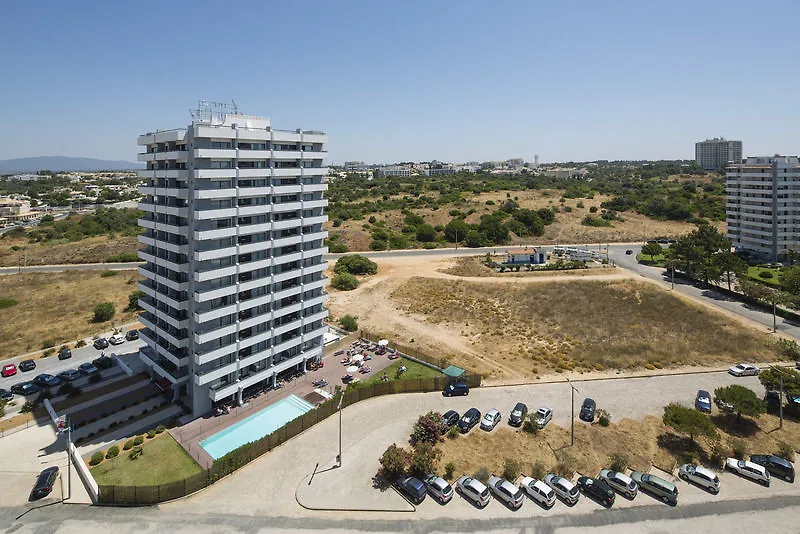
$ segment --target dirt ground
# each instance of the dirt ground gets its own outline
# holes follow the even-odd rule
[[[138,246],[137,237],[122,236],[111,239],[106,236],[93,237],[72,243],[43,244],[37,243],[28,243],[27,239],[13,239],[4,236],[0,241],[0,267],[18,266],[24,262],[27,266],[40,265],[53,265],[87,263],[104,263],[108,257],[127,252],[136,253]]]
[[[477,210],[466,218],[467,223],[479,223],[481,215],[490,213],[508,198],[513,199],[523,208],[536,209],[547,207],[559,209],[554,224],[545,227],[545,234],[540,237],[528,237],[520,238],[512,235],[511,244],[532,244],[638,242],[654,237],[666,237],[677,238],[694,230],[697,226],[684,222],[655,220],[631,211],[619,214],[625,221],[615,221],[611,227],[595,227],[585,226],[580,223],[594,205],[600,211],[600,203],[612,197],[597,194],[593,199],[565,199],[564,203],[559,202],[563,191],[557,190],[528,190],[511,192],[507,198],[505,191],[472,195],[460,206],[449,205],[436,210],[414,208],[413,212],[424,217],[426,222],[434,226],[447,224],[452,218],[449,214],[450,209],[458,209],[465,213],[472,209]],[[362,221],[345,220],[340,227],[334,228],[330,221],[327,228],[331,234],[340,234],[340,241],[348,246],[351,251],[369,250],[370,237],[369,230],[364,228],[370,215]],[[389,227],[399,231],[403,224],[404,216],[398,209],[374,214],[378,221],[385,220]],[[724,222],[712,222],[713,225],[724,231]],[[486,205],[486,201],[493,201],[495,205]],[[572,209],[568,213],[564,208]]]
[[[124,311],[128,304],[128,295],[137,289],[136,282],[143,278],[135,271],[118,271],[112,276],[101,276],[102,271],[73,271],[52,273],[28,273],[0,276],[0,297],[11,298],[18,301],[16,305],[0,310],[0,360],[44,348],[46,342],[52,342],[57,347],[91,335],[101,330],[135,321],[138,314]],[[103,302],[114,302],[117,313],[112,321],[100,324],[91,322],[93,306]]]
[[[329,308],[333,319],[349,313],[358,316],[359,327],[415,347],[429,354],[450,359],[452,363],[480,373],[493,383],[507,383],[564,372],[653,366],[709,365],[741,359],[772,359],[772,351],[753,328],[736,319],[663,290],[623,269],[594,269],[578,278],[568,270],[509,277],[459,276],[446,272],[457,260],[445,259],[394,258],[390,261],[378,260],[379,274],[363,278],[359,288],[346,293],[330,289]]]
[[[651,464],[670,471],[676,464],[700,462],[709,466],[711,453],[711,441],[705,438],[697,438],[693,446],[685,435],[677,435],[657,417],[649,416],[642,420],[624,419],[607,427],[581,424],[575,426],[575,447],[570,447],[570,430],[552,424],[536,435],[502,426],[491,432],[473,431],[465,436],[459,435],[454,439],[446,438],[441,445],[442,453],[438,472],[443,473],[448,462],[455,463],[454,475],[472,474],[481,467],[487,468],[490,473],[502,474],[504,459],[511,459],[520,462],[524,474],[531,474],[535,463],[540,463],[546,472],[559,472],[568,476],[575,472],[596,475],[600,469],[609,467],[611,454],[622,453],[626,457],[629,469],[649,471]],[[738,439],[745,443],[746,453],[777,453],[781,441],[797,447],[800,442],[800,422],[786,419],[783,429],[778,430],[778,419],[773,415],[763,415],[740,426],[734,424],[735,416],[718,416],[720,452],[726,457],[733,456],[733,445]]]

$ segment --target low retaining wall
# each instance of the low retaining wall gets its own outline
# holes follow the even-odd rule
[[[69,451],[70,457],[93,503],[96,504],[98,501],[99,486],[91,474],[88,468],[79,454],[74,444],[70,442],[69,445]]]

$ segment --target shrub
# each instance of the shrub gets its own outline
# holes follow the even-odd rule
[[[136,446],[142,445],[144,441],[144,437],[140,435],[138,436],[136,436],[133,441],[133,445]]]
[[[444,422],[442,413],[431,411],[426,414],[419,417],[417,422],[413,426],[412,432],[410,436],[410,441],[413,446],[419,443],[425,443],[436,444],[441,439],[441,435],[444,429]]]
[[[56,343],[57,342],[51,339],[48,339],[43,342],[41,346],[42,350],[50,348],[53,348]]]
[[[116,271],[110,270],[106,270],[102,272],[101,273],[100,277],[109,277],[114,276],[117,274]]]
[[[55,353],[55,349],[51,347],[43,351],[42,357],[46,357],[44,358],[51,356]]]
[[[628,461],[627,457],[623,454],[619,453],[614,453],[609,456],[609,461],[611,469],[618,472],[623,472],[627,469]]]
[[[603,427],[608,427],[610,423],[610,414],[606,411],[602,409],[598,410],[599,415],[598,420],[599,425]]]
[[[570,479],[574,473],[576,460],[566,451],[562,449],[557,455],[557,463],[555,469],[557,475]]]
[[[442,452],[429,442],[418,442],[413,448],[411,456],[411,465],[410,463],[411,472],[423,478],[425,474],[434,472]]]
[[[347,314],[339,319],[339,323],[344,330],[351,332],[358,330],[358,320],[357,322],[358,317],[348,314]]]
[[[769,279],[773,278],[774,274],[770,271],[762,271],[757,275],[761,278],[765,279]]]
[[[503,478],[512,482],[516,480],[522,470],[521,465],[517,460],[513,459],[505,458],[503,464]]]
[[[81,339],[82,340],[77,341],[75,347],[78,348],[85,346],[86,344],[85,340]]]
[[[116,458],[114,457],[118,456],[120,451],[118,446],[114,445],[107,450],[106,457],[107,459]]]
[[[800,359],[800,346],[796,341],[782,338],[776,341],[775,348],[779,355],[786,359],[795,360]]]
[[[111,263],[120,263],[135,262],[139,261],[138,254],[134,252],[125,252],[117,255],[113,255],[106,258],[106,262]]]
[[[530,414],[525,420],[522,426],[523,431],[530,434],[535,435],[538,433],[539,429],[538,425],[535,419],[535,414]]]
[[[10,298],[0,298],[0,309],[8,308],[18,304],[18,301],[14,299]]]
[[[347,273],[355,275],[371,275],[377,273],[377,264],[364,256],[356,254],[341,257],[337,261],[334,267],[334,273]]]
[[[431,242],[424,242],[422,246],[423,249],[433,249],[437,248],[437,245],[435,243]]]
[[[129,294],[128,306],[126,307],[126,311],[135,311],[143,309],[139,306],[138,299],[145,294],[140,290],[135,290]]]
[[[530,476],[534,478],[539,480],[543,480],[547,473],[547,469],[543,462],[537,461],[532,464],[531,469],[531,474]]]
[[[718,435],[710,440],[710,444],[709,463],[711,467],[719,469],[723,468],[725,464],[726,456],[723,450],[721,440]]]
[[[490,474],[489,470],[485,467],[479,467],[473,474],[473,478],[477,479],[484,483],[484,485],[488,481]]]
[[[97,465],[103,461],[105,457],[102,451],[96,451],[92,456],[89,462],[91,466],[93,466]]]
[[[457,427],[453,426],[447,431],[446,436],[450,439],[454,439],[458,437],[459,436],[459,432]]]
[[[403,448],[392,444],[383,453],[379,461],[381,466],[377,475],[386,480],[394,480],[404,474],[411,461],[409,453]]]
[[[732,454],[735,458],[740,459],[744,459],[747,452],[747,446],[745,442],[741,439],[737,439],[732,441],[731,446],[732,450]]]
[[[114,318],[115,312],[115,307],[113,303],[109,302],[105,302],[97,305],[93,308],[94,317],[93,318],[94,322],[105,322],[110,320]]]
[[[21,413],[28,413],[32,412],[35,407],[34,401],[28,400],[23,405],[20,410]]]
[[[166,429],[167,428],[163,425],[158,425],[155,430],[157,434],[159,434],[163,433]]]
[[[776,456],[782,457],[791,462],[794,462],[795,458],[795,451],[792,446],[785,442],[781,441],[778,445],[779,447]]]
[[[348,273],[342,273],[334,275],[330,285],[337,289],[344,291],[348,291],[353,290],[357,288],[359,283],[357,278],[353,275]]]
[[[155,429],[151,429],[147,431],[147,437],[150,439],[154,438],[156,434],[156,433]]]
[[[135,446],[130,452],[129,455],[129,459],[133,460],[137,460],[138,456],[145,454],[144,453],[143,447],[139,446]]]
[[[334,243],[330,243],[328,247],[330,253],[345,253],[349,251],[349,249],[346,244],[336,242]]]

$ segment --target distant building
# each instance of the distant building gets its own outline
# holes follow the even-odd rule
[[[507,257],[506,263],[511,264],[544,264],[546,260],[546,253],[540,249],[525,247],[527,248],[515,249],[510,249],[506,251]]]
[[[450,175],[455,174],[456,170],[453,165],[436,163],[431,163],[424,171],[425,176]]]
[[[345,161],[344,164],[344,171],[349,173],[358,171],[364,168],[364,161]]]
[[[378,169],[379,176],[385,177],[388,176],[409,177],[411,174],[411,169],[407,166],[386,166]]]
[[[727,230],[728,237],[737,250],[747,250],[762,258],[774,261],[785,258],[787,250],[800,251],[800,161],[797,156],[775,156],[771,157],[748,157],[744,163],[731,164],[727,167],[726,180],[727,201],[726,206]]]
[[[539,172],[546,176],[558,178],[581,178],[589,172],[585,169],[572,168],[554,167],[543,169]]]
[[[524,164],[524,160],[521,158],[513,158],[505,161],[506,166],[510,166],[514,167],[517,166],[521,166]]]
[[[14,216],[25,215],[30,212],[30,202],[3,197],[0,197],[0,216]]]
[[[47,178],[47,176],[42,176],[35,174],[19,174],[15,175],[9,176],[6,179],[16,181],[37,181],[43,178]]]
[[[715,138],[695,143],[695,162],[705,170],[717,170],[725,167],[730,163],[741,163],[742,159],[742,142],[728,140],[724,138]]]

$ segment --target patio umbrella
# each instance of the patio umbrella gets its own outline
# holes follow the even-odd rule
[[[380,346],[386,346],[390,343],[389,342],[387,339],[383,339],[378,342],[379,347]]]
[[[353,373],[357,372],[359,368],[356,366],[350,366],[346,368],[346,372],[349,373]]]
[[[364,358],[364,356],[360,354],[358,354],[351,357],[352,362],[353,361],[362,361]]]

